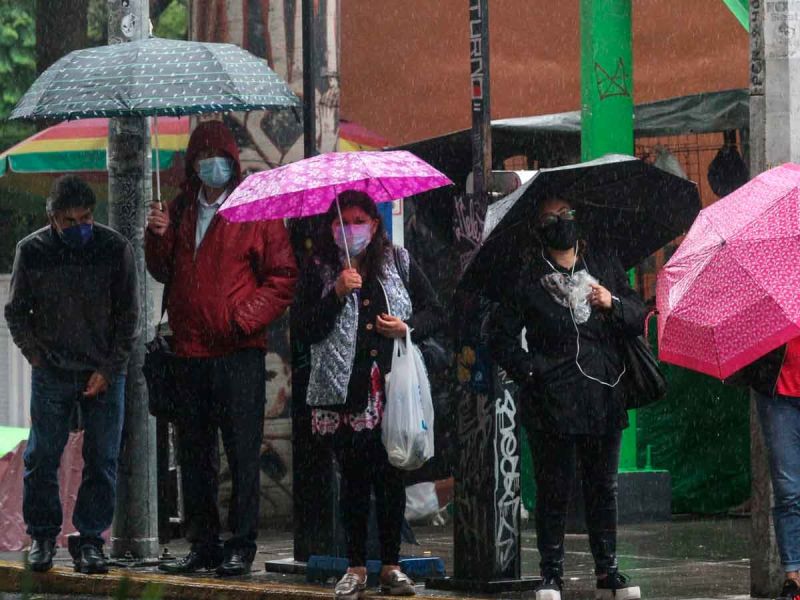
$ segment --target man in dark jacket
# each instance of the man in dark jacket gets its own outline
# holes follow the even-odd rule
[[[149,216],[146,243],[147,266],[155,278],[168,286],[167,306],[175,353],[186,360],[182,383],[184,411],[177,423],[187,537],[192,546],[189,555],[174,563],[163,565],[163,570],[174,573],[189,573],[213,567],[221,577],[247,573],[255,556],[260,496],[259,479],[259,456],[262,439],[266,392],[264,359],[267,326],[284,313],[293,297],[297,268],[284,224],[280,221],[231,223],[218,216],[216,211],[240,180],[239,152],[232,134],[220,121],[202,122],[191,136],[186,156],[186,180],[183,193],[164,211],[155,205]],[[218,428],[222,437],[233,481],[228,523],[233,536],[221,547],[218,502]]]
[[[85,465],[72,521],[81,536],[74,556],[77,570],[86,573],[106,573],[101,534],[111,525],[115,502],[116,474],[124,411],[124,395],[128,357],[139,332],[138,281],[130,242],[115,231],[93,222],[94,192],[76,176],[64,176],[55,183],[46,206],[51,225],[23,239],[17,247],[5,316],[13,339],[32,366],[31,429],[25,455],[23,512],[29,535],[33,538],[29,559],[33,571],[50,570],[62,521],[57,472],[69,432],[70,416],[76,403],[80,403],[84,425],[83,454]]]

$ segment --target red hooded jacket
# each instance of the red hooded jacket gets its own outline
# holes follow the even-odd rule
[[[283,313],[292,302],[297,274],[297,267],[283,221],[231,223],[217,214],[213,218],[201,243],[195,253],[195,234],[198,214],[197,199],[201,183],[194,170],[195,159],[202,150],[222,150],[236,162],[230,190],[242,179],[238,148],[230,130],[218,121],[202,122],[191,135],[186,155],[186,180],[183,191],[169,206],[170,225],[162,237],[147,230],[145,237],[146,266],[155,279],[168,285],[167,309],[173,337],[173,351],[183,357],[211,357],[222,356],[244,348],[266,348],[266,327]]]

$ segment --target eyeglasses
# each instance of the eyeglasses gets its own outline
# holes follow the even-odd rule
[[[538,221],[538,226],[541,228],[547,227],[554,224],[559,220],[570,221],[574,221],[576,218],[576,209],[563,209],[555,213],[548,213],[540,217]]]

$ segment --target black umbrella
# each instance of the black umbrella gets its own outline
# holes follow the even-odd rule
[[[489,207],[484,228],[482,245],[468,265],[459,284],[460,289],[466,291],[485,291],[489,297],[494,297],[511,275],[518,271],[524,251],[539,243],[534,239],[533,226],[539,200],[555,195],[571,201],[576,209],[582,237],[592,246],[617,255],[625,268],[633,267],[672,240],[686,232],[702,207],[696,183],[678,177],[633,157],[621,155],[608,155],[593,161],[537,171],[533,178],[516,191]]]

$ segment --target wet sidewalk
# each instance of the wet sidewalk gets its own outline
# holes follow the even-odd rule
[[[744,600],[749,599],[749,519],[701,520],[676,519],[671,523],[625,526],[621,527],[618,551],[621,569],[641,587],[643,598],[650,600],[709,600],[713,599]],[[50,574],[33,576],[32,592],[54,594],[77,594],[111,597],[125,575],[130,577],[130,598],[140,598],[148,582],[162,583],[162,598],[332,598],[333,582],[326,586],[306,583],[304,576],[268,573],[263,570],[265,560],[291,559],[292,553],[291,533],[266,531],[262,534],[253,574],[239,579],[213,579],[208,576],[170,577],[159,574],[154,568],[114,569],[109,576],[82,576],[73,574],[66,550],[59,549],[58,567]],[[564,600],[589,600],[593,598],[593,568],[586,535],[568,535]],[[452,574],[452,529],[448,527],[414,527],[420,546],[404,546],[403,553],[410,556],[440,555],[445,561],[448,574]],[[0,554],[0,592],[19,592],[24,575],[19,568],[22,554]],[[538,558],[535,536],[530,529],[523,533],[523,575],[536,575]],[[418,594],[431,599],[465,597],[463,593],[450,593],[427,590],[420,584]],[[171,554],[179,555],[187,551],[184,543],[175,541],[167,546]],[[511,593],[493,597],[512,598],[531,598],[531,593]],[[469,597],[492,597],[475,594]]]

